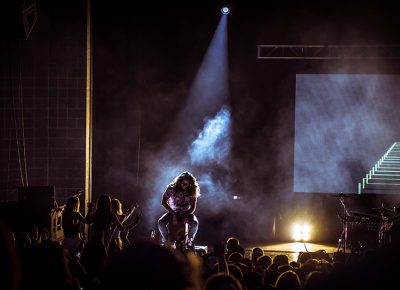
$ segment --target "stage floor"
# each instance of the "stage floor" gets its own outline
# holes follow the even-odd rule
[[[298,256],[300,252],[311,252],[324,251],[329,254],[332,254],[337,251],[337,245],[320,243],[316,243],[290,242],[285,243],[271,243],[263,244],[243,245],[246,250],[246,256],[249,257],[252,247],[261,247],[264,251],[264,253],[272,257],[276,256],[278,254],[284,254],[288,255],[290,261],[297,261]],[[346,252],[350,251],[348,248]]]

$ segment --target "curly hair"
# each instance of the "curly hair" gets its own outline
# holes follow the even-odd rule
[[[176,189],[180,188],[181,184],[183,180],[188,180],[189,182],[189,188],[188,190],[192,196],[199,197],[200,197],[200,188],[194,175],[187,171],[184,171],[179,175],[174,178],[174,180],[167,186]]]

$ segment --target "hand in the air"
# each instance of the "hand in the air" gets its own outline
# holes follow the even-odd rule
[[[225,254],[227,249],[226,246],[226,242],[224,241],[220,241],[222,242],[218,242],[213,245],[214,252],[216,256],[220,256]]]

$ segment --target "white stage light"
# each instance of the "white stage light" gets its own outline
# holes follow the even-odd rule
[[[223,7],[221,10],[222,14],[226,14],[225,15],[229,13],[229,11],[230,11],[228,7]]]

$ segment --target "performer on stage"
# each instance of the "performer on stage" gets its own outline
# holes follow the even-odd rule
[[[194,214],[196,207],[197,199],[200,195],[200,188],[194,176],[188,172],[183,172],[176,177],[167,187],[163,194],[161,203],[167,212],[160,217],[158,221],[158,225],[163,244],[168,240],[168,229],[167,227],[169,223],[176,224],[178,220],[184,219],[188,222],[189,226],[187,245],[188,248],[193,248],[194,246],[193,242],[198,229],[199,222],[197,218]]]

